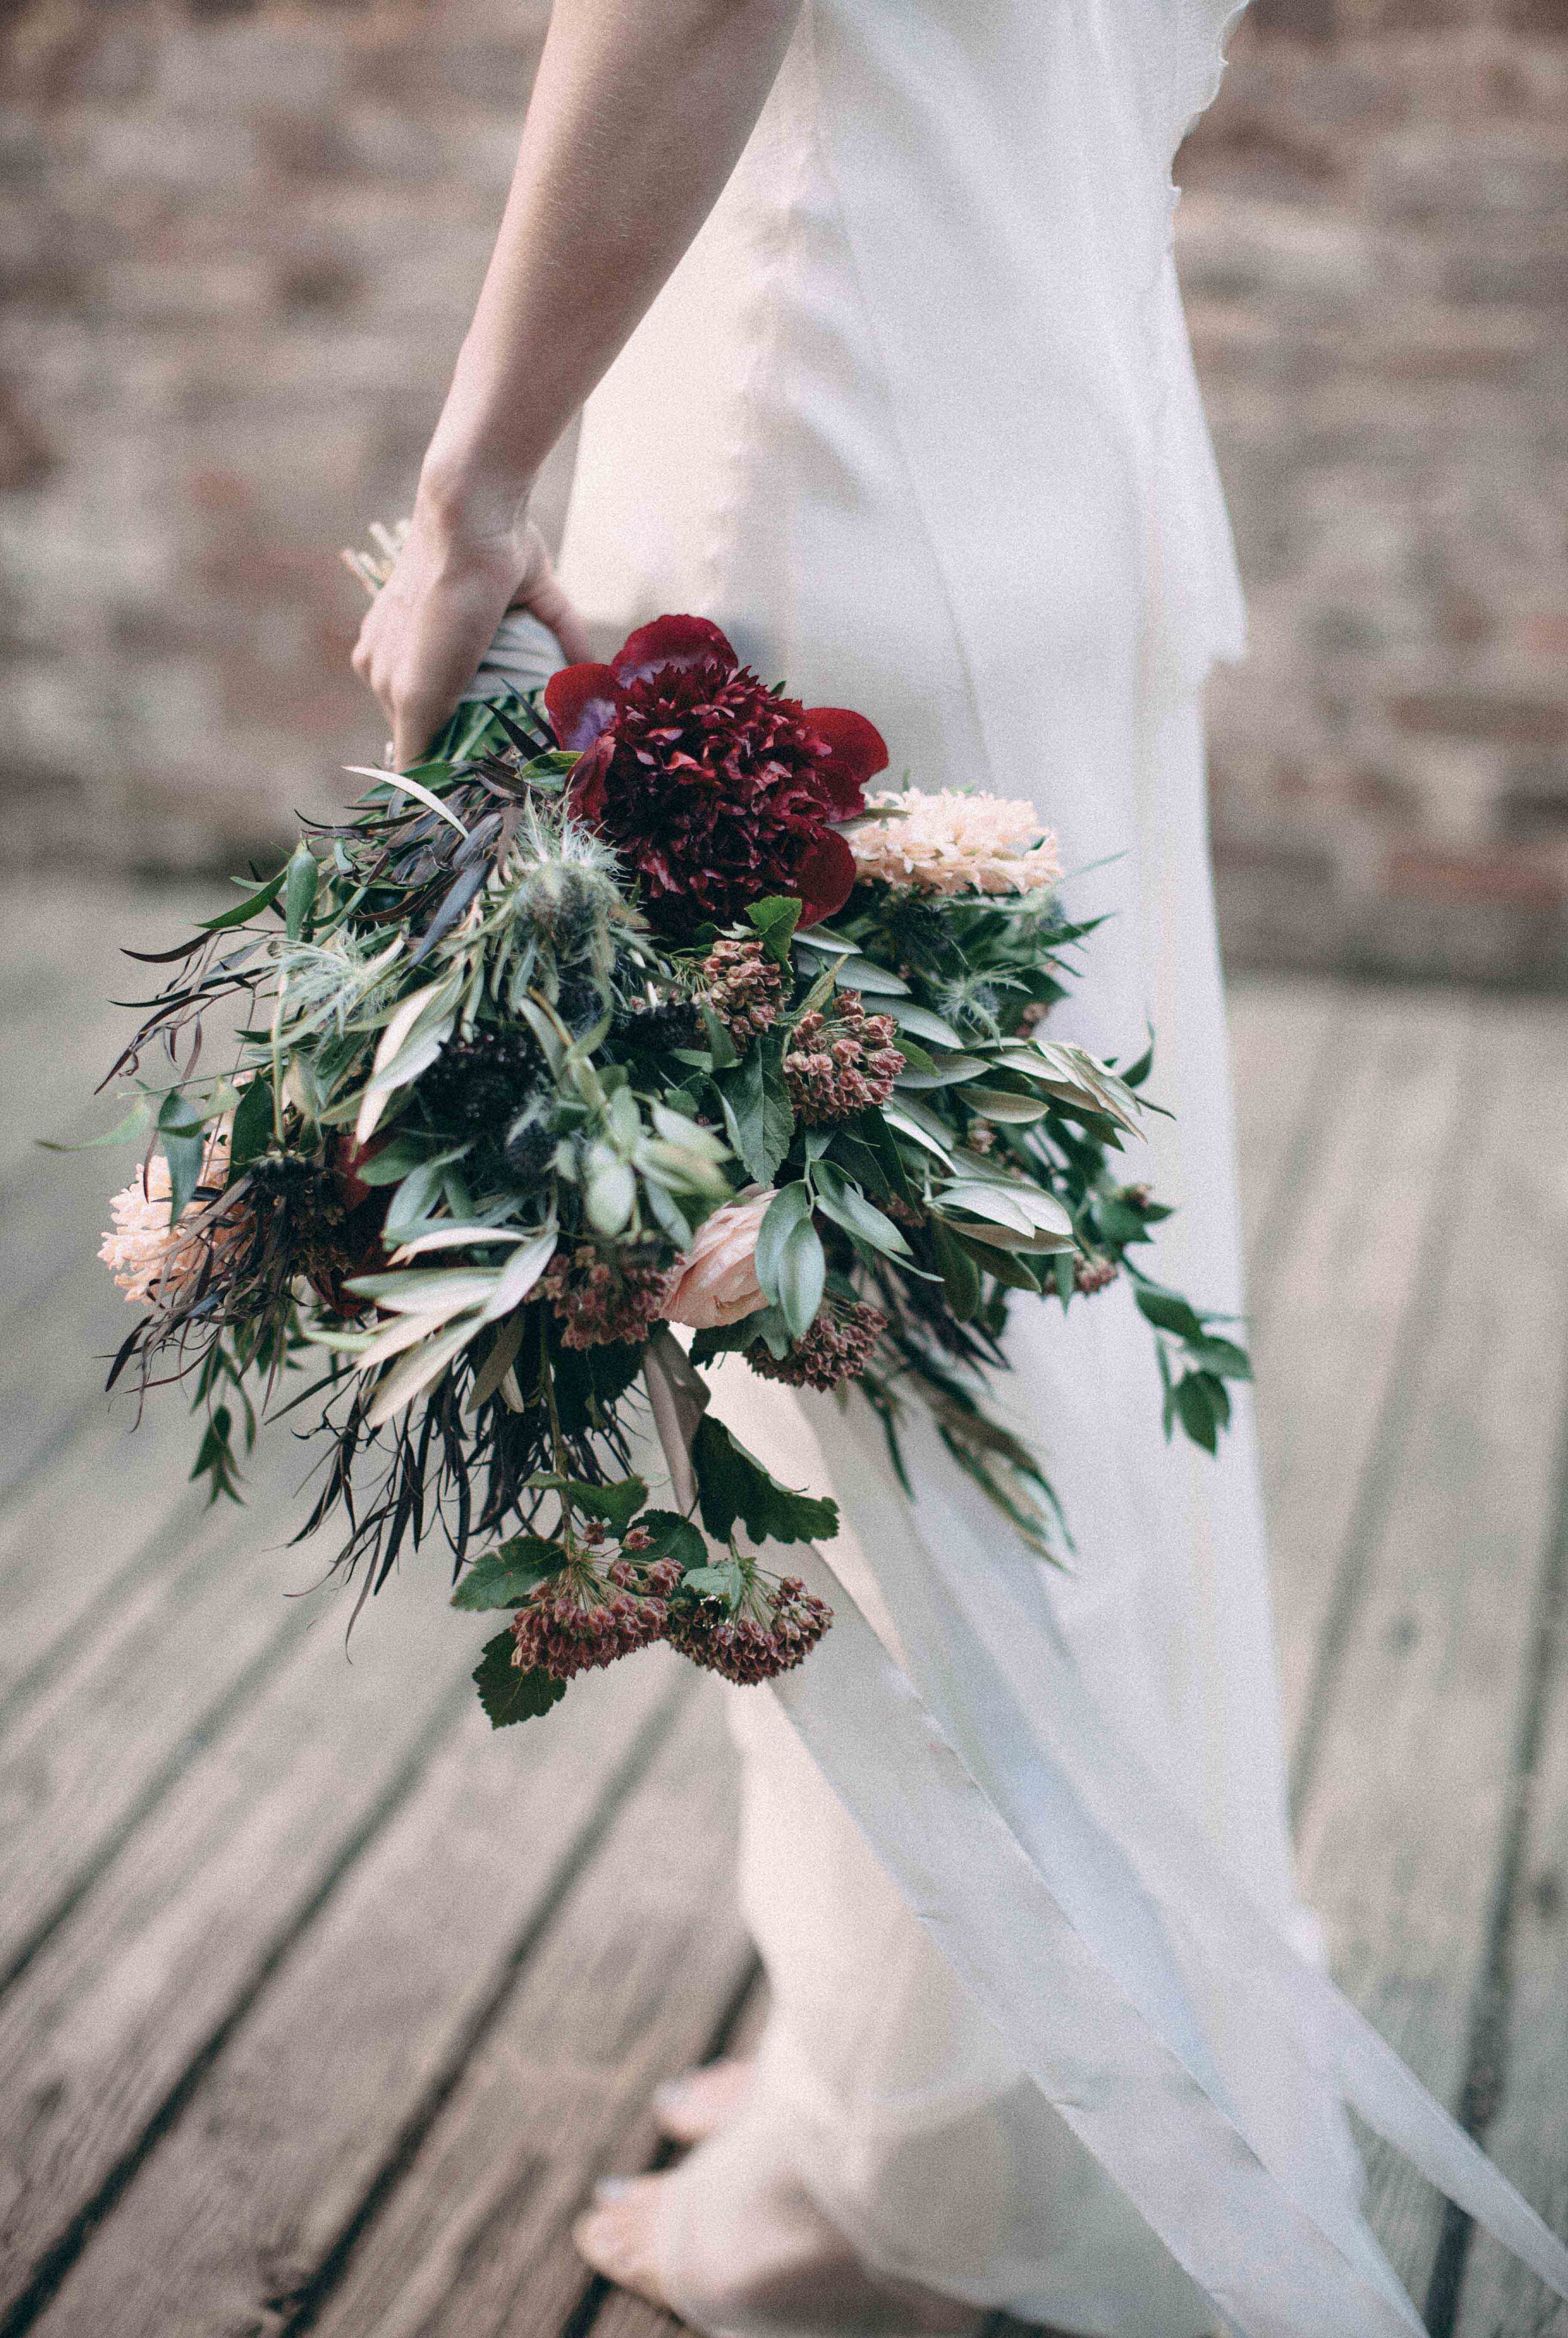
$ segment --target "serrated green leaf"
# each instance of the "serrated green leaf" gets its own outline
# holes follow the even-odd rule
[[[519,1535],[473,1562],[458,1583],[449,1604],[465,1613],[518,1607],[539,1582],[558,1571],[566,1557],[561,1547],[543,1537]]]
[[[787,896],[770,896],[748,907],[748,919],[763,938],[766,954],[782,967],[789,964],[791,942],[804,906],[800,899]]]
[[[715,1540],[726,1544],[738,1520],[754,1541],[828,1540],[838,1532],[839,1518],[836,1502],[786,1488],[709,1413],[701,1421],[693,1440],[692,1456],[704,1528]]]
[[[530,1488],[563,1494],[573,1506],[607,1522],[618,1534],[626,1529],[646,1498],[648,1488],[645,1480],[635,1476],[613,1483],[602,1484],[569,1479],[549,1472],[536,1472],[526,1481]]]
[[[673,1558],[687,1574],[707,1563],[707,1547],[702,1532],[694,1522],[680,1513],[658,1508],[643,1512],[633,1523],[653,1537],[648,1549],[636,1555],[641,1564],[651,1564],[664,1558]]]
[[[494,1729],[545,1714],[565,1695],[567,1684],[538,1668],[524,1671],[511,1663],[514,1645],[510,1632],[503,1632],[486,1644],[479,1664],[472,1675],[482,1705]]]
[[[794,1114],[774,1051],[764,1045],[753,1046],[737,1067],[715,1078],[732,1145],[751,1177],[763,1185],[770,1184],[787,1154],[794,1134]]]

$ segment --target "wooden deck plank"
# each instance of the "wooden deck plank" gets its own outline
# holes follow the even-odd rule
[[[1301,1852],[1307,1896],[1323,1915],[1337,1974],[1371,2019],[1442,2100],[1455,2102],[1464,2066],[1469,2010],[1485,1945],[1490,1891],[1511,1788],[1511,1760],[1536,1595],[1554,1508],[1553,1450],[1563,1404],[1568,1298],[1561,1164],[1568,1148],[1568,1086],[1561,1008],[1482,1010],[1482,1039],[1492,1074],[1468,1129],[1468,1178],[1440,1271],[1432,1333],[1416,1360],[1412,1419],[1386,1518],[1352,1607],[1339,1617],[1344,1644],[1318,1677],[1323,1710],[1302,1813]],[[1432,2262],[1438,2212],[1431,2192],[1397,2156],[1376,2146],[1369,2159],[1373,2218],[1397,2267],[1420,2296]]]
[[[342,1642],[350,1598],[323,1597],[313,1626],[235,1724],[183,1775],[0,2002],[0,2097],[18,2108],[0,2169],[0,2314],[79,2238],[73,2229],[120,2182],[196,2067],[260,1986],[302,1923],[390,1815],[414,1775],[473,1700],[468,1678],[478,1631],[442,1611],[439,1566],[433,1581],[394,1583],[361,1620],[351,1665]]]
[[[1312,1173],[1298,1187],[1279,1233],[1254,1339],[1267,1504],[1273,1543],[1277,1638],[1287,1727],[1296,1735],[1311,1684],[1316,1650],[1348,1541],[1364,1525],[1367,1474],[1380,1434],[1388,1447],[1399,1426],[1385,1417],[1403,1364],[1402,1332],[1410,1321],[1435,1217],[1459,1177],[1445,1179],[1467,1066],[1469,1009],[1463,998],[1387,993],[1352,999],[1335,1034],[1333,1092],[1324,1099]]]
[[[1507,1901],[1500,1909],[1493,1972],[1478,2009],[1480,2033],[1472,2048],[1472,2101],[1488,2151],[1558,2234],[1568,2234],[1568,1612],[1563,1593],[1568,1514],[1559,1519],[1555,1581],[1541,1622],[1540,1714],[1526,1716],[1521,1763],[1518,1855]],[[1498,2244],[1478,2232],[1470,2238],[1455,2328],[1462,2338],[1568,2338],[1568,2306],[1556,2300]]]
[[[395,2176],[514,1986],[517,1974],[637,1769],[674,1721],[687,1693],[677,1659],[656,1649],[612,1674],[580,1682],[547,1728],[495,1740],[476,1709],[292,1953],[112,2217],[100,2228],[36,2330],[52,2338],[212,2338],[215,2332],[278,2330],[379,2184]]]
[[[646,2106],[655,2083],[707,2053],[753,1970],[752,1953],[734,1902],[734,1777],[719,1699],[709,1686],[700,1693],[567,1901],[382,2219],[367,2233],[341,2285],[312,2326],[312,2338],[537,2338],[567,2323],[592,2284],[570,2241],[569,2225],[598,2173],[646,2166],[655,2141]]]
[[[1278,980],[1254,977],[1230,987],[1228,1004],[1236,1101],[1238,1167],[1247,1240],[1249,1277],[1258,1276],[1274,1237],[1280,1187],[1313,1135],[1312,1113],[1326,1056],[1345,1009],[1346,993],[1332,984]]]
[[[259,1548],[257,1520],[231,1510],[204,1519],[175,1567],[150,1572],[126,1586],[115,1610],[96,1619],[80,1646],[28,1704],[0,1752],[0,1971],[8,1970],[146,1807],[244,1704],[311,1621],[310,1609],[281,1596],[311,1579],[299,1556]],[[295,1457],[283,1453],[274,1466],[290,1467]],[[281,1542],[281,1520],[270,1531]]]

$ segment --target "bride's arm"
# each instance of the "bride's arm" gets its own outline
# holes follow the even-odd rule
[[[396,760],[402,768],[420,752],[475,669],[504,610],[522,599],[560,634],[569,656],[588,653],[527,521],[528,498],[543,458],[636,326],[715,202],[762,107],[789,38],[801,0],[557,0],[524,129],[517,170],[491,263],[421,475],[409,540],[362,628],[353,663],[391,717]]]

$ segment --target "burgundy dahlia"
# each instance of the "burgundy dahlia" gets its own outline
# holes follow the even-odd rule
[[[609,665],[578,664],[555,674],[546,689],[546,705],[561,746],[581,753],[570,787],[572,810],[610,840],[642,884],[645,906],[654,925],[676,933],[705,921],[727,925],[765,895],[790,895],[803,900],[802,926],[814,924],[843,906],[855,879],[853,856],[834,824],[864,810],[864,784],[888,763],[886,746],[871,723],[847,709],[805,707],[768,689],[740,662],[726,637],[706,620],[664,616],[631,634]]]

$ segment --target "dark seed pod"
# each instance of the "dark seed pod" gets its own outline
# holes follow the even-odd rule
[[[503,1150],[508,1171],[520,1184],[527,1185],[542,1181],[550,1171],[557,1142],[547,1116],[536,1110],[528,1110],[513,1123],[508,1133]]]
[[[516,1117],[542,1085],[547,1073],[542,1052],[531,1031],[521,1024],[504,1027],[482,1026],[467,1039],[451,1040],[419,1082],[419,1093],[436,1125],[467,1133],[496,1131]]]

